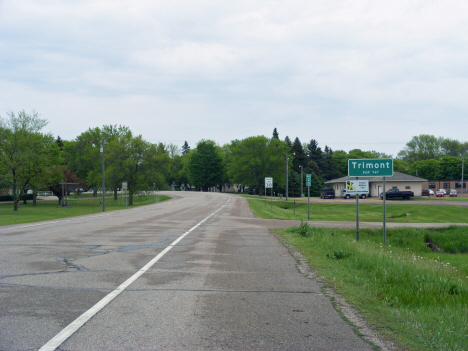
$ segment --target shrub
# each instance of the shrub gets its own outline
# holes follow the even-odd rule
[[[301,223],[299,227],[299,234],[302,236],[306,237],[310,236],[310,232],[309,231],[311,228],[308,222],[303,222],[303,220],[301,220]]]
[[[14,200],[12,195],[0,195],[0,202],[12,201]],[[27,194],[26,196],[26,200],[32,200],[33,198],[33,194]],[[24,199],[24,195],[21,199],[22,200]]]

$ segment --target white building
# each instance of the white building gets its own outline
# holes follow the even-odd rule
[[[413,191],[415,196],[421,196],[422,184],[428,180],[421,178],[398,172],[394,172],[393,177],[385,177],[386,191],[395,188],[399,189],[401,191]],[[358,177],[359,180],[369,180],[369,196],[374,197],[378,197],[383,191],[383,177]],[[342,178],[334,179],[324,183],[333,189],[334,189],[336,198],[340,196],[341,190],[346,188],[346,180],[354,180],[357,178],[347,176]]]

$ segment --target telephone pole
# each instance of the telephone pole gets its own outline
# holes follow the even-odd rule
[[[102,138],[102,145],[101,149],[102,155],[102,212],[105,212],[105,138]]]

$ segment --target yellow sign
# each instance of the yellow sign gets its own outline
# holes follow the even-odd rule
[[[356,190],[356,189],[353,185],[351,181],[347,180],[349,181],[346,181],[346,185],[347,191],[349,191]]]

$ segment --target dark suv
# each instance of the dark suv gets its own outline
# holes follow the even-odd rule
[[[335,197],[335,191],[331,188],[323,188],[321,192],[320,197],[322,199],[329,198],[334,199]]]

